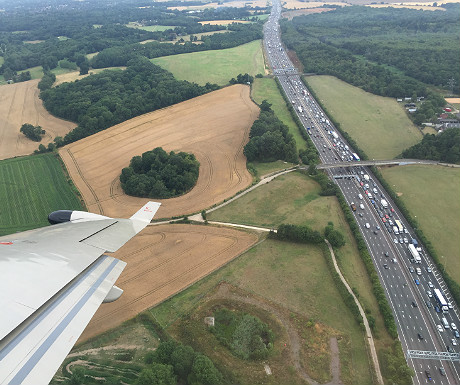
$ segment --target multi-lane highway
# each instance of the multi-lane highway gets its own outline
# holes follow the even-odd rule
[[[359,226],[373,260],[394,315],[400,340],[408,363],[415,371],[414,383],[460,384],[459,342],[458,333],[455,329],[460,327],[458,308],[431,259],[426,253],[422,245],[416,244],[421,260],[418,264],[409,250],[409,244],[416,243],[415,234],[386,192],[368,167],[359,166],[348,168],[340,167],[340,163],[359,160],[353,150],[336,129],[302,82],[298,73],[289,58],[282,44],[278,22],[281,11],[280,1],[274,0],[271,14],[264,27],[264,46],[268,61],[304,127],[318,150],[322,163],[338,163],[338,167],[327,169],[329,175],[339,187],[350,206],[355,206],[354,216]],[[435,288],[440,289],[449,305],[444,313],[441,309],[434,293]],[[447,322],[444,326],[443,319]]]

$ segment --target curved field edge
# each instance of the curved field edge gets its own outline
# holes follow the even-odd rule
[[[419,224],[423,232],[428,238],[437,252],[448,273],[460,284],[460,251],[458,245],[458,234],[460,234],[460,199],[460,169],[427,165],[418,165],[416,166],[383,168],[379,169],[384,177],[403,201]]]
[[[207,83],[214,83],[220,85],[228,84],[231,78],[236,78],[238,74],[248,73],[253,76],[259,73],[264,75],[264,62],[261,39],[232,48],[181,54],[151,59],[152,62],[167,70],[172,73],[177,80],[185,80],[203,85]]]
[[[340,122],[341,129],[347,132],[366,153],[370,159],[391,159],[400,154],[405,149],[422,140],[422,134],[412,123],[407,116],[403,106],[392,99],[371,94],[331,76],[309,76],[304,78],[310,88],[311,87],[334,120]]]
[[[4,235],[49,225],[47,218],[49,213],[58,209],[83,210],[76,191],[66,174],[60,161],[55,154],[51,153],[4,160],[0,161],[0,201],[7,203],[3,205],[0,217],[0,235]]]

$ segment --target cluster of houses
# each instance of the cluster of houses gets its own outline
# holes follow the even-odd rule
[[[413,113],[417,111],[416,104],[413,102],[411,97],[406,97],[404,98],[397,98],[397,102],[406,102],[405,104],[405,108],[407,109],[409,113]],[[417,97],[417,102],[424,100],[424,97]]]

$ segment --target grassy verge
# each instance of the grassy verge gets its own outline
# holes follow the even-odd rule
[[[422,231],[430,240],[447,271],[460,285],[460,251],[458,247],[458,234],[460,234],[460,199],[460,169],[426,165],[416,165],[418,166],[384,168],[380,170],[383,176],[388,182],[413,215]]]
[[[0,201],[7,203],[3,205],[0,217],[0,235],[8,234],[48,225],[47,217],[50,212],[61,209],[73,209],[78,210],[82,209],[79,199],[72,189],[71,185],[66,178],[61,165],[55,154],[51,153],[4,160],[0,161]]]
[[[228,84],[229,80],[241,73],[248,73],[253,76],[259,73],[264,73],[264,64],[261,41],[257,40],[237,47],[221,50],[214,50],[175,55],[151,59],[152,62],[173,73],[176,78],[180,80],[185,80],[203,85],[207,83],[214,83],[220,85],[224,85]]]
[[[422,136],[418,129],[411,123],[404,110],[395,100],[378,96],[371,94],[331,76],[314,76],[305,78],[308,84],[315,92],[319,99],[335,120],[340,122],[342,130],[348,132],[361,148],[365,149],[367,155],[372,159],[391,159],[398,155],[405,149],[420,141]]]
[[[294,164],[279,160],[278,161],[265,163],[259,162],[252,162],[248,163],[248,170],[255,170],[257,174],[255,176],[262,178],[262,177],[277,171],[283,170],[290,167],[294,166]]]
[[[252,87],[251,95],[255,102],[259,104],[265,99],[272,104],[272,109],[280,120],[287,125],[296,142],[297,149],[306,149],[306,144],[302,137],[296,124],[293,120],[284,100],[278,88],[274,79],[268,78],[256,78]]]

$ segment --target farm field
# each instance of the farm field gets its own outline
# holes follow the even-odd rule
[[[68,209],[83,210],[80,201],[66,179],[60,162],[54,154],[42,154],[31,156],[5,160],[0,161],[0,201],[3,202],[0,218],[0,235],[10,234],[48,225],[47,216],[53,211],[61,209]]]
[[[91,69],[88,74],[84,75],[80,75],[80,71],[68,71],[63,73],[57,74],[56,75],[56,81],[53,85],[53,87],[55,87],[63,83],[68,82],[73,82],[73,81],[82,79],[93,74],[101,73],[105,70],[123,70],[127,68],[123,66],[119,66],[121,67],[110,67],[98,69]]]
[[[250,8],[254,7],[264,8],[267,6],[267,2],[263,0],[254,0],[248,1],[236,0],[232,0],[224,3],[213,2],[205,3],[201,5],[180,6],[168,7],[168,9],[173,9],[182,11],[183,10],[200,10],[208,8],[236,7],[237,8],[247,7]]]
[[[5,159],[17,156],[28,155],[34,152],[38,147],[42,142],[46,146],[57,136],[64,136],[76,126],[74,123],[57,118],[47,112],[39,98],[39,91],[37,87],[38,80],[30,80],[30,81],[1,86],[0,105],[0,159]],[[29,123],[35,126],[40,125],[46,132],[41,142],[34,142],[23,135],[19,130],[23,123]]]
[[[373,95],[331,76],[313,76],[305,78],[332,117],[340,123],[342,130],[347,131],[357,143],[366,153],[370,159],[391,159],[399,155],[405,149],[422,140],[422,135],[407,117],[403,106],[397,103],[395,99]]]
[[[83,341],[119,325],[121,323],[134,317],[139,313],[163,301],[189,286],[223,265],[242,253],[258,240],[257,235],[250,233],[232,229],[200,225],[168,224],[149,226],[113,255],[128,263],[117,282],[119,286],[123,288],[124,293],[117,301],[100,307],[79,339]]]
[[[302,137],[296,124],[292,118],[290,113],[282,96],[280,93],[278,88],[274,79],[268,78],[255,78],[252,88],[252,97],[259,105],[264,99],[272,104],[272,109],[280,120],[287,125],[296,142],[297,149],[306,149],[306,142]]]
[[[291,321],[296,322],[295,312],[317,324],[318,330],[322,330],[321,324],[336,330],[335,336],[339,339],[341,374],[340,378],[346,385],[372,384],[369,364],[362,333],[358,325],[344,304],[333,283],[320,248],[315,246],[296,244],[271,240],[265,240],[208,277],[168,300],[149,310],[155,318],[168,331],[176,329],[174,323],[184,315],[193,313],[195,308],[200,305],[203,296],[208,294],[221,282],[225,282],[254,296],[258,296],[291,313]],[[304,344],[315,349],[313,357],[304,358],[303,366],[308,373],[318,373],[328,378],[330,349],[319,349],[317,344],[308,345]],[[219,349],[209,345],[205,353],[213,359]],[[231,371],[240,372],[245,368],[231,367]],[[254,373],[242,378],[253,378]],[[241,380],[243,384],[250,384],[250,381]],[[291,361],[284,365],[293,366]],[[268,380],[265,376],[263,382]]]
[[[401,198],[411,213],[416,219],[420,227],[435,248],[439,257],[449,274],[453,278],[460,284],[460,251],[458,245],[458,234],[460,234],[460,202],[458,198],[460,194],[460,169],[426,165],[417,165],[417,166],[381,168],[380,171],[396,193],[401,194]]]
[[[298,9],[313,8],[317,8],[326,5],[332,5],[345,6],[349,4],[341,2],[333,1],[325,1],[323,2],[319,1],[315,1],[305,2],[298,0],[286,0],[283,4],[283,8],[286,9]]]
[[[209,82],[221,85],[227,85],[230,79],[241,73],[248,73],[253,76],[259,73],[264,73],[264,61],[261,41],[257,40],[237,47],[221,50],[214,50],[175,55],[151,59],[152,62],[173,73],[176,78],[180,80],[185,80],[203,85]]]
[[[165,200],[157,200],[162,203],[156,218],[167,218],[198,212],[232,196],[252,183],[252,178],[246,168],[246,160],[243,154],[243,147],[247,141],[250,127],[259,114],[259,109],[250,99],[248,85],[234,85],[160,110],[137,117],[59,149],[60,153],[72,179],[79,190],[89,211],[110,216],[128,217],[144,204],[146,199],[127,196],[122,191],[119,179],[122,169],[128,166],[132,157],[161,146],[167,151],[182,151],[194,153],[201,165],[197,184],[190,192],[182,196]]]
[[[152,32],[163,31],[170,29],[174,29],[176,27],[174,26],[154,25],[148,26],[144,26],[140,25],[137,23],[129,23],[124,26],[132,28],[140,29]]]

